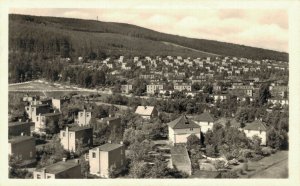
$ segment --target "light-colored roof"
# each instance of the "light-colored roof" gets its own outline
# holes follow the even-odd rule
[[[196,124],[196,123],[189,119],[184,115],[183,115],[178,118],[168,123],[167,125],[173,129],[177,129],[194,128],[200,128],[200,126]]]
[[[267,129],[267,128],[265,124],[261,121],[260,120],[256,120],[250,123],[247,123],[246,126],[242,129],[247,130],[254,130],[261,131],[259,130],[266,131]]]
[[[154,106],[138,106],[135,112],[137,114],[145,116],[151,116],[151,114],[152,114],[154,110]]]

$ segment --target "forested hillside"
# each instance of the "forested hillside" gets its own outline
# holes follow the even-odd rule
[[[263,59],[288,60],[288,54],[281,52],[227,43],[209,40],[188,38],[179,36],[162,33],[132,25],[119,23],[102,22],[98,21],[51,17],[43,17],[11,14],[9,17],[9,48],[11,53],[22,52],[40,54],[46,57],[55,56],[59,55],[65,57],[89,56],[92,52],[98,57],[104,55],[146,55],[150,56],[159,55],[177,55],[198,57],[207,56],[211,54],[230,56],[245,57],[255,59]],[[174,45],[166,44],[166,42],[175,44]]]

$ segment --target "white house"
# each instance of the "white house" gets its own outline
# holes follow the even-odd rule
[[[213,128],[214,123],[215,119],[210,113],[206,112],[203,113],[194,117],[193,120],[193,121],[201,127],[201,131],[204,133],[205,133],[209,130],[212,130]]]
[[[256,120],[252,122],[247,124],[246,125],[243,129],[247,137],[252,139],[252,137],[256,135],[261,138],[261,145],[266,145],[266,139],[267,133],[266,135],[267,128],[265,124],[261,121],[260,120]]]
[[[187,138],[192,134],[193,134],[200,138],[199,139],[200,141],[201,135],[200,137],[201,130],[199,125],[198,125],[193,121],[188,118],[184,115],[168,123],[168,132],[169,140],[171,143],[172,144],[185,143],[187,142]]]
[[[153,117],[158,116],[158,112],[154,106],[138,106],[135,112],[135,114],[141,115],[143,117],[141,118],[147,119],[151,119]]]

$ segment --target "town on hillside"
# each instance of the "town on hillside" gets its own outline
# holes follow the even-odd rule
[[[170,56],[98,56],[94,52],[89,56],[79,56],[75,58],[59,57],[45,60],[43,65],[36,63],[39,68],[33,68],[29,71],[10,71],[8,127],[9,161],[9,178],[44,179],[62,179],[79,178],[83,179],[116,178],[277,178],[288,178],[287,158],[288,154],[289,110],[288,61],[262,60],[225,56],[196,57]]]

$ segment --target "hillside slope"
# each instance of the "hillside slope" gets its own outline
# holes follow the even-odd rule
[[[199,57],[216,55],[245,57],[255,59],[271,59],[288,61],[288,55],[287,53],[233,44],[209,40],[188,38],[174,35],[157,32],[152,30],[132,25],[120,23],[103,22],[97,21],[66,18],[32,16],[11,14],[9,17],[9,47],[10,51],[23,51],[37,53],[43,53],[43,55],[81,56],[87,56],[93,53],[99,56],[104,53],[108,55],[177,55]]]

